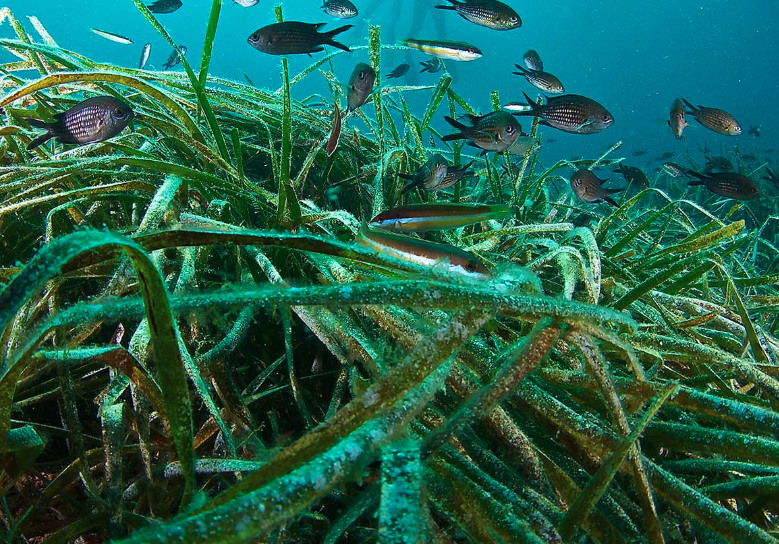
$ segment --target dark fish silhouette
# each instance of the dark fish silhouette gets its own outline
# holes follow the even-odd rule
[[[645,150],[637,150],[632,153],[633,156],[641,156],[647,153],[647,151]]]
[[[720,109],[697,106],[693,105],[685,99],[681,99],[687,107],[691,109],[687,114],[694,116],[699,123],[705,127],[713,131],[723,135],[736,136],[742,133],[741,127],[732,115]]]
[[[602,184],[609,180],[603,180],[598,177],[588,169],[579,169],[572,177],[570,182],[574,194],[582,201],[593,203],[603,200],[616,207],[620,206],[608,195],[624,191],[624,188],[616,189],[603,188]]]
[[[446,115],[445,120],[460,132],[442,137],[442,141],[450,141],[460,139],[466,139],[472,145],[481,149],[486,152],[491,151],[502,152],[511,147],[522,132],[521,126],[511,114],[501,111],[494,111],[482,116],[467,115],[463,117],[471,123],[470,127]]]
[[[348,52],[352,51],[348,47],[334,40],[335,36],[351,28],[353,25],[346,25],[324,33],[319,33],[318,30],[327,23],[309,23],[293,21],[286,21],[268,25],[257,30],[249,36],[248,41],[250,45],[259,51],[273,55],[308,54],[324,51],[323,45],[330,45]]]
[[[748,135],[753,135],[756,137],[761,137],[761,127],[759,126],[750,126],[749,130],[748,131]]]
[[[612,171],[615,173],[621,173],[630,186],[633,186],[639,188],[646,188],[649,184],[648,178],[644,172],[638,168],[630,166],[620,163],[618,168]]]
[[[181,8],[183,4],[181,0],[158,0],[147,6],[149,10],[153,13],[160,14],[169,14],[174,12]]]
[[[398,66],[391,72],[387,76],[388,79],[399,78],[405,75],[410,69],[410,64],[404,63]]]
[[[178,51],[174,49],[171,53],[168,58],[163,65],[166,71],[182,62],[182,56],[187,54],[187,46],[180,45]]]
[[[570,133],[581,134],[591,134],[599,132],[607,128],[613,124],[614,118],[604,107],[597,102],[584,96],[571,94],[554,97],[547,97],[546,104],[540,105],[534,102],[527,94],[523,92],[527,103],[509,103],[505,107],[515,115],[530,115],[542,118],[541,123]]]
[[[516,75],[522,75],[532,85],[545,92],[553,94],[560,94],[564,93],[564,87],[557,77],[547,72],[527,69],[516,63],[515,67],[521,71],[512,73]]]
[[[354,4],[349,0],[324,0],[321,8],[328,14],[335,17],[343,19],[347,19],[355,17],[358,15],[358,11]]]
[[[721,156],[716,156],[708,159],[704,169],[704,173],[709,173],[730,172],[734,171],[734,167],[730,160],[725,157]]]
[[[760,196],[760,191],[755,182],[751,179],[741,174],[730,172],[725,172],[704,174],[689,170],[686,172],[697,179],[688,182],[688,186],[698,186],[702,185],[717,195],[738,200],[748,200],[756,198]]]
[[[441,70],[442,64],[441,59],[436,57],[424,62],[420,62],[423,68],[421,69],[419,73],[427,72],[431,73],[435,73]]]
[[[446,0],[453,5],[436,5],[435,8],[439,9],[455,11],[463,18],[478,25],[497,30],[505,31],[521,27],[522,22],[519,16],[513,8],[497,0],[466,0],[462,2],[455,0]]]
[[[543,71],[544,67],[543,62],[536,50],[530,49],[523,56],[523,61],[528,69],[533,70],[539,71]]]
[[[363,105],[373,90],[376,77],[376,72],[368,65],[364,63],[358,63],[354,69],[348,83],[347,101],[348,105],[348,111],[353,111]]]
[[[52,138],[56,138],[60,143],[71,144],[81,144],[105,141],[119,134],[132,120],[134,116],[133,110],[124,102],[112,96],[97,96],[83,101],[64,112],[55,114],[53,123],[49,123],[36,119],[25,119],[32,127],[46,129],[46,133],[32,140],[27,147],[28,151],[34,149]]]
[[[766,174],[762,179],[766,181],[768,181],[772,183],[778,188],[779,188],[779,176],[770,169],[766,168]]]

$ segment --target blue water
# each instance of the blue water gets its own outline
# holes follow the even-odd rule
[[[543,138],[557,140],[546,145],[541,155],[545,162],[574,157],[595,157],[618,140],[625,142],[620,154],[631,159],[627,162],[652,170],[659,163],[646,163],[666,151],[681,153],[687,150],[699,158],[697,147],[705,145],[716,154],[727,152],[737,143],[744,154],[779,147],[779,112],[776,107],[779,88],[778,4],[769,1],[741,2],[722,0],[702,2],[663,1],[643,2],[600,1],[587,3],[559,0],[540,2],[508,1],[522,17],[523,27],[502,33],[474,25],[452,12],[432,9],[439,0],[384,0],[370,16],[370,23],[380,25],[390,44],[404,37],[468,40],[485,52],[484,58],[468,63],[447,63],[455,77],[454,88],[484,114],[491,109],[489,92],[497,88],[503,103],[522,99],[521,90],[533,96],[538,92],[521,77],[510,74],[526,49],[535,48],[544,60],[546,70],[560,77],[568,92],[586,95],[602,103],[617,119],[614,125],[600,134],[585,136],[566,134],[547,127]],[[128,0],[93,1],[9,0],[4,2],[32,32],[25,15],[36,15],[60,45],[100,61],[136,68],[143,43],[152,42],[151,66],[160,67],[171,50]],[[258,86],[276,89],[280,83],[280,58],[263,54],[250,47],[245,38],[256,29],[275,21],[274,2],[263,0],[255,7],[243,8],[226,0],[223,8],[211,66],[212,74],[242,80],[245,72]],[[683,140],[675,140],[666,126],[669,108],[675,97],[684,97],[696,104],[724,109],[733,114],[745,130],[739,137],[724,137],[708,131],[691,119]],[[185,5],[174,14],[158,16],[175,39],[189,48],[188,60],[198,66],[211,0],[184,0]],[[363,16],[344,22],[321,12],[321,0],[300,0],[284,3],[285,19],[328,23],[327,30],[348,23],[357,25],[337,38],[350,46],[367,45],[367,26]],[[293,90],[297,99],[316,93],[329,97],[327,81],[316,71]],[[336,75],[344,82],[357,62],[368,60],[366,50],[338,56],[333,62]],[[114,44],[89,32],[91,26],[132,37],[135,45]],[[406,58],[403,52],[385,52],[381,69],[386,73]],[[421,30],[413,36],[409,35],[414,9],[427,14]],[[291,56],[290,67],[295,74],[314,60],[305,55]],[[421,116],[429,90],[407,98]],[[422,74],[411,82],[434,85],[439,75]],[[761,125],[762,137],[758,139],[745,133],[752,125]],[[414,51],[412,71],[428,57]],[[355,0],[357,6],[364,14],[372,1]],[[434,125],[446,132],[442,109]],[[0,29],[3,38],[12,35],[6,22]],[[642,157],[631,157],[635,150],[648,150]],[[529,130],[530,118],[524,118],[522,127]]]

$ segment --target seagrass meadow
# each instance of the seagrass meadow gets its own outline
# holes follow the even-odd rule
[[[0,190],[0,541],[7,543],[534,543],[772,543],[779,537],[779,312],[776,198],[699,204],[695,191],[673,198],[672,180],[661,173],[649,187],[622,199],[618,208],[576,203],[563,177],[576,168],[617,164],[619,145],[594,160],[543,162],[543,150],[520,156],[469,157],[460,147],[433,149],[425,144],[434,118],[473,111],[444,71],[434,86],[384,86],[346,123],[335,154],[325,153],[333,112],[332,97],[290,98],[290,88],[313,71],[326,75],[337,100],[343,93],[327,64],[334,54],[321,56],[303,73],[290,75],[284,58],[277,92],[210,76],[208,68],[222,1],[214,0],[199,69],[176,73],[128,69],[96,62],[61,47],[34,17],[30,34],[6,7],[0,15],[19,37],[0,41],[16,60],[1,65]],[[384,255],[354,242],[362,221],[401,202],[402,173],[413,169],[435,151],[456,162],[477,158],[475,178],[439,193],[410,192],[403,202],[451,201],[510,204],[512,217],[425,236],[475,253],[492,271],[477,281]],[[35,135],[24,118],[47,118],[96,93],[121,97],[136,111],[134,128],[109,141],[76,147],[47,144],[29,152],[25,147]],[[379,26],[371,26],[367,52],[377,73],[383,49]],[[429,100],[425,111],[412,112],[404,98],[412,92]],[[132,1],[172,46],[174,41],[139,0]],[[572,223],[583,211],[594,215],[589,228]]]

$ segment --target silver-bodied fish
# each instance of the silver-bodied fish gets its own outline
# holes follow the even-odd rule
[[[450,60],[463,61],[472,61],[482,57],[483,53],[475,46],[466,42],[457,41],[435,40],[427,40],[413,39],[409,38],[401,41],[401,44],[407,47],[421,51],[432,56]]]
[[[737,200],[750,200],[759,197],[761,193],[755,182],[750,178],[740,174],[732,172],[727,172],[704,174],[689,170],[686,172],[697,179],[688,182],[688,186],[696,186],[703,185],[712,192],[720,196]]]
[[[153,13],[160,14],[169,14],[174,12],[181,8],[183,4],[181,0],[158,0],[147,6],[149,10]]]
[[[683,103],[692,111],[686,113],[695,117],[698,122],[705,127],[713,131],[723,135],[736,136],[742,134],[742,129],[734,117],[725,111],[720,109],[697,106],[695,106],[686,100],[682,98]]]
[[[357,243],[374,250],[378,253],[409,262],[475,279],[481,279],[490,276],[490,272],[484,264],[474,255],[451,245],[431,242],[417,238],[393,233],[380,229],[373,229],[363,223],[356,239]]]
[[[496,219],[504,219],[511,215],[509,206],[504,204],[491,205],[477,204],[434,203],[403,206],[385,211],[375,216],[370,222],[370,226],[380,228],[408,232],[423,232],[433,230],[443,230],[457,228],[471,224]]]
[[[663,170],[671,176],[676,178],[677,177],[685,176],[689,175],[689,170],[686,168],[676,163],[672,162],[665,162],[663,165]]]
[[[139,69],[144,69],[149,58],[151,50],[151,43],[146,43],[143,47],[139,63]]]
[[[119,43],[125,45],[133,44],[134,43],[131,39],[121,35],[101,30],[94,28],[90,28],[91,31],[99,36],[114,42]]]
[[[436,5],[435,8],[439,9],[455,11],[463,18],[478,25],[497,30],[504,31],[518,28],[522,26],[522,22],[515,10],[506,4],[497,0],[465,0],[461,2],[457,0],[447,0],[451,5]]]
[[[373,90],[376,77],[376,72],[368,65],[364,63],[358,63],[351,74],[348,84],[347,100],[348,106],[348,111],[353,111],[363,105]]]
[[[442,62],[440,58],[435,57],[425,62],[419,62],[422,67],[419,73],[427,72],[432,73],[436,73],[440,71],[442,67]]]
[[[530,49],[523,56],[523,61],[526,67],[531,70],[542,71],[544,70],[543,62],[539,55],[537,51]]]
[[[599,132],[607,128],[613,124],[614,118],[601,104],[589,98],[579,95],[572,94],[553,97],[547,97],[545,105],[540,105],[534,102],[527,94],[523,92],[527,103],[509,103],[505,107],[516,115],[529,115],[539,117],[543,120],[539,123],[568,132],[576,134],[591,134]]]
[[[444,136],[442,141],[450,141],[460,139],[466,139],[472,145],[486,152],[491,151],[502,152],[511,147],[522,132],[521,126],[511,114],[501,111],[494,111],[482,116],[476,116],[468,115],[464,116],[472,125],[468,126],[446,115],[445,120],[461,132]]]
[[[358,15],[358,11],[355,5],[349,0],[323,0],[323,4],[321,7],[327,14],[342,19],[347,19],[355,17]]]
[[[238,5],[242,7],[252,7],[258,4],[260,0],[233,0],[233,3]]]
[[[398,66],[391,72],[387,75],[387,79],[399,78],[405,75],[410,69],[410,64],[404,63]]]
[[[552,94],[560,94],[564,93],[564,87],[557,77],[549,73],[541,71],[527,69],[516,63],[515,67],[521,71],[512,73],[516,75],[522,75],[530,84],[543,91]]]
[[[437,153],[429,157],[426,163],[417,169],[413,175],[407,174],[397,174],[400,177],[412,182],[402,189],[402,194],[405,194],[417,186],[429,191],[435,191],[440,189],[440,186],[447,174],[449,165],[446,159]]]
[[[180,45],[178,51],[175,49],[172,51],[168,58],[163,65],[166,70],[175,66],[182,62],[182,56],[186,55],[187,51],[187,46]]]
[[[467,165],[449,166],[449,167],[445,176],[435,190],[442,190],[451,187],[466,177],[471,176],[475,173],[469,169],[475,161],[471,160]]]
[[[609,195],[623,191],[625,188],[615,189],[602,188],[602,184],[609,180],[603,180],[598,177],[588,169],[580,169],[572,176],[570,181],[573,192],[579,199],[586,202],[593,203],[603,200],[616,207],[620,206]]]
[[[689,126],[687,122],[683,103],[677,98],[673,103],[670,112],[670,119],[668,122],[672,132],[677,139],[681,139],[684,129]]]
[[[84,100],[66,111],[54,115],[54,121],[49,123],[36,119],[25,119],[32,127],[46,129],[47,132],[31,141],[27,147],[28,151],[34,149],[52,138],[56,138],[60,143],[71,144],[81,144],[105,141],[119,134],[132,120],[134,116],[133,110],[124,102],[112,96],[98,96]]]
[[[351,28],[354,25],[346,25],[324,33],[317,32],[325,23],[309,23],[293,21],[287,21],[268,25],[257,30],[249,36],[248,41],[250,45],[259,51],[274,55],[309,54],[324,51],[323,45],[330,45],[348,52],[352,51],[348,47],[334,40],[335,36]]]

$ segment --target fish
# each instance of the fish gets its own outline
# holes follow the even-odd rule
[[[452,229],[489,220],[497,220],[510,217],[511,213],[509,206],[504,204],[490,205],[480,204],[437,203],[433,204],[420,204],[397,207],[377,214],[368,224],[372,227],[407,232],[423,232],[427,231]]]
[[[670,112],[670,118],[668,124],[672,132],[677,139],[681,139],[684,129],[689,126],[686,120],[686,113],[684,109],[684,106],[681,100],[677,98],[672,104]]]
[[[143,47],[139,63],[139,69],[143,70],[149,58],[151,50],[151,43],[146,43]]]
[[[742,129],[734,117],[725,111],[720,109],[697,106],[696,107],[682,97],[682,101],[691,111],[685,113],[694,116],[699,123],[705,127],[715,132],[723,135],[736,136],[742,134]]]
[[[523,156],[529,153],[534,153],[540,148],[540,144],[535,138],[528,136],[522,136],[517,137],[516,141],[506,150],[509,154],[516,155],[521,155]]]
[[[349,0],[323,0],[323,4],[321,7],[327,14],[342,19],[347,19],[355,17],[358,15],[358,11],[355,5]]]
[[[406,194],[415,187],[420,187],[429,191],[435,191],[440,189],[440,185],[447,175],[449,165],[446,159],[438,153],[431,155],[424,165],[420,167],[412,174],[398,174],[398,176],[412,182],[403,188],[402,194]]]
[[[436,190],[444,190],[454,185],[466,177],[472,176],[474,172],[468,168],[474,164],[473,160],[465,165],[449,166],[446,174],[437,187]]]
[[[755,182],[750,178],[740,174],[732,172],[725,172],[704,174],[690,170],[686,173],[698,179],[688,181],[688,186],[698,186],[703,185],[712,192],[720,196],[737,200],[751,200],[759,197],[761,193]]]
[[[766,174],[762,179],[765,181],[771,182],[772,183],[779,188],[779,176],[770,169],[766,167]]]
[[[748,131],[748,135],[752,135],[756,137],[761,137],[761,127],[759,126],[750,126],[749,130]]]
[[[236,4],[243,7],[252,7],[258,4],[260,0],[233,0],[233,2],[234,6]]]
[[[597,216],[587,213],[581,213],[574,218],[571,222],[574,227],[588,227],[592,221],[597,220]]]
[[[442,141],[451,141],[461,139],[469,140],[470,144],[486,152],[491,151],[502,152],[511,147],[522,132],[522,128],[513,115],[503,111],[494,111],[482,116],[466,115],[465,118],[470,122],[471,126],[466,125],[447,116],[443,119],[461,132],[442,137]]]
[[[645,150],[637,150],[632,153],[632,155],[637,157],[645,154],[648,152]]]
[[[503,31],[515,29],[522,26],[522,22],[520,17],[513,8],[497,0],[466,0],[461,2],[457,0],[447,0],[451,5],[436,5],[434,8],[454,11],[467,20],[481,26],[496,30]]]
[[[716,156],[708,159],[704,167],[704,173],[723,172],[730,172],[734,171],[734,167],[730,160],[725,157],[721,156]]]
[[[124,36],[101,30],[94,28],[90,28],[91,31],[99,36],[114,42],[126,45],[132,44],[134,43],[131,39]]]
[[[173,67],[182,62],[182,58],[187,52],[187,47],[182,45],[177,49],[179,50],[174,49],[171,53],[168,58],[163,65],[166,70]]]
[[[536,50],[530,49],[523,56],[523,61],[526,67],[531,70],[539,71],[543,71],[544,67],[543,62]]]
[[[340,137],[342,124],[341,113],[337,99],[334,103],[333,121],[329,138],[325,148],[328,156],[332,155],[337,147]]]
[[[161,14],[169,14],[174,12],[181,8],[183,4],[181,0],[158,0],[147,6],[147,7],[152,13]]]
[[[504,107],[516,115],[530,115],[542,118],[540,123],[569,133],[580,134],[592,134],[602,131],[613,124],[615,118],[601,105],[592,99],[579,95],[572,94],[546,98],[546,104],[539,105],[523,92],[527,103],[509,103]]]
[[[562,84],[557,77],[549,73],[541,71],[527,69],[516,63],[515,67],[521,71],[512,73],[516,75],[522,75],[533,86],[545,92],[552,94],[561,94],[565,92]]]
[[[27,149],[31,151],[54,137],[62,144],[80,144],[100,142],[107,140],[119,134],[134,119],[134,113],[130,106],[123,101],[112,96],[96,96],[80,102],[64,112],[55,114],[53,122],[49,123],[36,119],[25,119],[31,126],[37,128],[45,129],[47,132],[35,138],[28,144]]]
[[[608,195],[624,191],[624,188],[614,189],[603,188],[602,184],[609,180],[603,180],[598,177],[588,169],[580,169],[572,176],[570,181],[573,192],[582,201],[593,203],[603,200],[616,207],[620,206]]]
[[[645,173],[638,168],[630,166],[620,163],[618,168],[612,171],[615,173],[621,173],[630,186],[641,188],[645,188],[649,186],[649,182]]]
[[[367,223],[363,223],[357,235],[356,242],[381,254],[405,261],[466,277],[474,279],[483,279],[491,276],[489,269],[473,254],[451,245],[427,241],[418,238],[392,233],[386,230],[370,228]]]
[[[418,50],[435,57],[458,61],[472,61],[482,57],[484,55],[477,47],[466,42],[458,41],[434,40],[425,40],[409,38],[401,41],[401,45]]]
[[[321,33],[317,31],[327,23],[309,23],[294,21],[287,21],[268,25],[257,30],[248,37],[248,43],[257,50],[272,55],[309,54],[324,51],[323,45],[330,45],[350,53],[350,48],[332,39],[337,35],[349,29],[354,25],[342,26],[328,32]]]
[[[387,79],[399,78],[405,75],[410,69],[410,64],[404,63],[398,66],[391,72],[387,75]]]
[[[671,162],[667,162],[663,164],[663,170],[667,173],[673,177],[678,177],[685,176],[689,175],[689,170],[686,168],[676,163]]]
[[[372,67],[364,63],[358,63],[355,67],[351,75],[348,83],[347,100],[349,112],[353,111],[362,106],[373,91],[376,75]]]
[[[440,58],[435,57],[425,62],[420,62],[423,68],[421,69],[419,73],[427,72],[431,73],[435,73],[441,70],[443,64]]]
[[[664,161],[674,156],[674,152],[664,152],[663,154],[652,160],[657,161]]]

